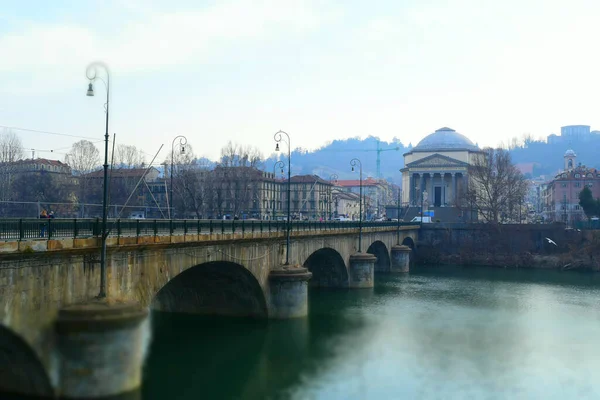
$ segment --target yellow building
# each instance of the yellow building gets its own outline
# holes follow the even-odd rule
[[[471,140],[450,128],[444,127],[427,136],[408,152],[404,154],[404,168],[400,169],[402,173],[403,203],[413,206],[420,205],[422,200],[427,204],[437,207],[455,205],[463,192],[468,186],[468,167],[481,151]]]

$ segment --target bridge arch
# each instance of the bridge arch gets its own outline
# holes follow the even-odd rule
[[[53,398],[54,393],[46,370],[33,350],[24,340],[7,328],[0,325],[0,387],[5,392],[31,395],[36,397]]]
[[[199,314],[266,318],[268,314],[266,301],[264,292],[259,283],[252,273],[243,266],[236,263],[224,261],[215,261],[197,265],[182,272],[173,278],[155,295],[151,305],[153,309],[163,311]]]
[[[313,275],[309,282],[310,287],[344,288],[349,286],[349,282],[348,271],[345,263],[341,255],[335,250],[331,248],[323,248],[314,252],[308,257],[303,266],[309,270]]]
[[[411,248],[411,250],[415,251],[416,249],[415,243],[413,239],[409,236],[408,236],[403,239],[402,244]]]
[[[371,244],[366,252],[372,254],[377,257],[377,260],[374,267],[374,271],[379,272],[389,272],[391,267],[391,261],[389,253],[387,247],[382,241],[376,241]]]

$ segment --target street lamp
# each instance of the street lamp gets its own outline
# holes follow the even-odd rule
[[[287,221],[286,244],[286,261],[284,265],[289,265],[289,256],[290,236],[291,214],[290,216],[291,193],[291,147],[289,134],[281,130],[274,134],[274,140],[277,142],[275,150],[279,152],[279,142],[286,142],[288,149],[288,177],[287,200]],[[287,139],[287,142],[283,137],[284,134]]]
[[[93,84],[96,79],[100,80],[105,84],[107,96],[105,106],[106,121],[105,126],[105,145],[103,171],[103,186],[102,221],[101,246],[100,273],[101,273],[100,288],[98,298],[102,298],[106,297],[106,246],[107,232],[106,228],[107,222],[108,184],[108,144],[109,136],[108,132],[109,122],[109,104],[110,82],[110,76],[108,67],[104,63],[98,62],[94,62],[87,67],[86,72],[86,76],[89,81],[88,89],[86,95],[92,97],[94,94]],[[98,76],[98,69],[104,70],[107,79],[105,80]]]
[[[331,220],[333,219],[332,202],[332,196],[333,186],[338,180],[338,175],[334,173],[330,175],[330,182],[332,185],[332,187],[330,187],[330,195],[328,200],[329,204],[329,219]]]
[[[425,190],[423,190],[421,194],[421,218],[420,222],[422,226],[423,223],[424,215],[424,204],[425,200],[427,197],[427,191]]]
[[[398,187],[397,206],[397,244],[400,245],[400,214],[401,196],[401,192],[399,188]]]
[[[281,170],[281,174],[283,174],[283,169],[284,165],[283,161],[278,161],[274,164],[273,169],[273,177],[275,182],[275,180],[276,170],[278,166]],[[276,202],[275,195],[273,195],[273,210],[272,219],[275,220],[276,206]],[[275,183],[274,184],[273,189],[273,193],[275,193]]]
[[[358,252],[361,253],[362,233],[362,194],[363,190],[362,185],[362,164],[360,160],[354,157],[350,162],[351,167],[354,172],[354,167],[358,164],[360,168],[360,173],[359,177],[360,181],[359,192],[359,233]]]
[[[171,210],[174,210],[173,203],[173,180],[174,158],[174,144],[177,139],[179,139],[180,150],[180,154],[185,154],[185,146],[187,143],[187,139],[184,135],[179,135],[174,138],[172,142],[171,162],[170,171],[170,183],[169,214],[169,218],[172,219]]]

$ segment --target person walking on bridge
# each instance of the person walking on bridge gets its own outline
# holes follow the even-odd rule
[[[40,237],[44,237],[45,236],[46,228],[46,224],[48,224],[44,221],[40,224],[41,231],[40,229]],[[48,219],[49,217],[46,210],[44,209],[43,209],[40,214],[39,218],[42,219]]]

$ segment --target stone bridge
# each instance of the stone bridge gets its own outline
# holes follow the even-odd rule
[[[291,233],[289,265],[283,265],[286,258],[285,232],[264,232],[212,233],[203,235],[114,237],[108,239],[107,270],[107,301],[83,309],[71,306],[92,302],[100,289],[99,238],[21,240],[0,246],[0,391],[52,396],[83,397],[114,394],[133,389],[140,384],[141,365],[149,336],[145,312],[148,308],[166,311],[266,318],[282,318],[301,317],[307,314],[307,286],[342,288],[373,287],[373,271],[407,271],[409,254],[417,242],[419,226],[393,226],[384,224],[362,229],[362,252],[358,252],[358,229],[333,229],[321,231],[296,231]],[[129,360],[116,368],[112,365],[89,367],[117,351]],[[138,304],[138,309],[127,308],[127,304]]]

